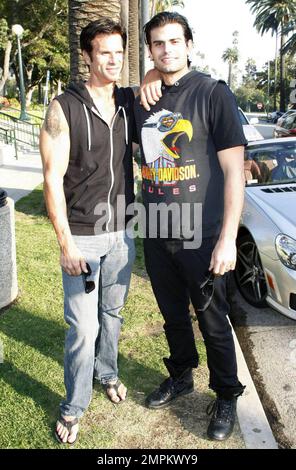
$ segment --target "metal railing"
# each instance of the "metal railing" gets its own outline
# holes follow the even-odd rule
[[[19,118],[20,114],[20,109],[11,107],[10,106],[8,107],[0,107],[0,111],[10,116],[17,118]],[[42,126],[44,119],[43,117],[36,115],[32,113],[28,113],[26,110],[26,115],[29,116],[31,123],[35,123],[40,125]]]
[[[17,160],[18,158],[18,148],[16,139],[15,134],[15,130],[13,129],[7,129],[0,127],[0,141],[4,142],[6,144],[10,145],[14,145],[15,151],[15,156]]]
[[[40,123],[22,121],[16,117],[1,111],[0,112],[0,127],[1,129],[0,134],[4,139],[4,141],[10,140],[10,143],[15,143],[16,153],[17,158],[17,151],[19,147],[29,148],[34,150],[38,149],[39,143],[39,136],[42,123],[42,118],[40,118]]]

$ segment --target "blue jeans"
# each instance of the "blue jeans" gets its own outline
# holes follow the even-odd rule
[[[90,266],[93,274],[87,279],[95,281],[95,290],[88,294],[85,293],[82,275],[78,276],[71,276],[63,271],[64,305],[65,320],[69,326],[66,335],[65,347],[64,376],[66,391],[66,399],[61,404],[60,408],[63,415],[80,417],[88,406],[91,399],[93,383],[93,377],[103,384],[118,378],[117,360],[119,335],[123,319],[120,313],[127,296],[135,254],[134,240],[128,237],[125,231],[120,231],[93,236],[73,236],[75,243]]]

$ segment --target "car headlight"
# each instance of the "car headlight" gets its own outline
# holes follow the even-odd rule
[[[296,270],[296,240],[286,235],[282,234],[281,234],[276,237],[275,244],[276,250],[279,257],[282,263],[288,268]]]

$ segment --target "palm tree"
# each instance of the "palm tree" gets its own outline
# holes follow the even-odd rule
[[[69,32],[70,54],[70,75],[71,81],[82,79],[86,79],[88,75],[88,70],[83,60],[79,44],[79,38],[81,29],[91,21],[98,19],[101,17],[108,17],[120,22],[121,4],[120,0],[69,0]]]
[[[286,27],[284,33],[287,35],[291,33],[293,33],[283,46],[283,52],[285,55],[288,51],[290,55],[295,55],[296,53],[296,16],[294,17]]]
[[[129,0],[129,16],[128,39],[128,46],[129,68],[129,85],[138,85],[140,80],[139,50],[139,0]]]
[[[232,68],[233,64],[237,63],[239,57],[238,50],[236,46],[235,46],[231,48],[227,48],[224,52],[222,56],[222,58],[224,62],[228,62],[229,71],[228,72],[228,85],[231,89],[232,85],[232,77],[233,79]]]
[[[124,63],[121,76],[121,85],[125,87],[129,85],[129,55],[128,48],[126,48],[124,56]],[[121,23],[124,28],[128,31],[129,25],[129,0],[121,0]]]
[[[285,77],[284,54],[285,34],[287,26],[296,15],[296,4],[295,0],[246,0],[246,3],[251,5],[250,9],[252,13],[256,14],[254,25],[261,34],[262,36],[265,32],[270,31],[274,34],[279,35],[281,44],[280,49],[280,110],[285,112],[286,105],[284,75]]]

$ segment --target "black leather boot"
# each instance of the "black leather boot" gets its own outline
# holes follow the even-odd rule
[[[180,376],[176,378],[170,377],[165,380],[161,385],[146,398],[145,403],[148,408],[156,409],[160,409],[168,406],[170,402],[180,396],[188,394],[192,392],[194,388],[193,378],[192,373],[192,368],[185,370]]]
[[[214,401],[209,404],[207,408],[207,414],[212,416],[210,423],[207,430],[207,435],[211,440],[215,440],[222,441],[227,439],[231,434],[233,430],[235,421],[236,413],[236,408],[237,396],[230,399],[225,399],[217,397]]]

